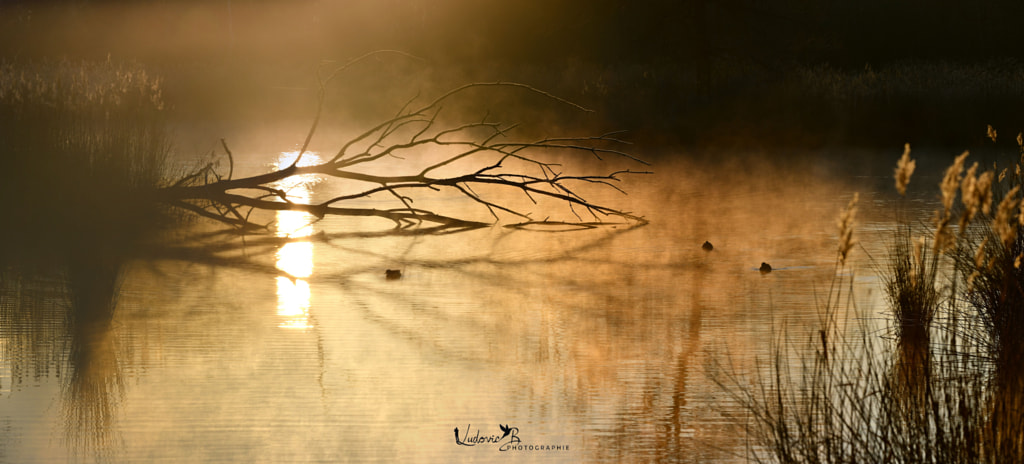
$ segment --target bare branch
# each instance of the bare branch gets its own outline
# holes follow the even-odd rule
[[[488,122],[486,116],[478,121],[440,126],[438,118],[443,102],[472,88],[506,87],[524,90],[582,111],[591,110],[525,84],[502,82],[467,84],[448,91],[419,109],[409,110],[415,98],[410,100],[391,118],[375,125],[345,143],[330,160],[313,166],[299,166],[299,160],[306,151],[319,123],[327,84],[344,70],[373,53],[358,58],[343,65],[324,78],[317,76],[319,88],[317,113],[296,160],[283,169],[244,178],[233,178],[234,158],[225,141],[220,140],[229,162],[227,177],[220,176],[212,162],[160,191],[161,199],[170,205],[243,231],[267,230],[268,225],[254,223],[250,217],[256,211],[302,211],[319,218],[327,216],[377,217],[391,221],[399,230],[414,226],[451,230],[481,227],[486,223],[413,207],[417,191],[445,192],[471,200],[500,222],[502,213],[524,221],[512,226],[573,225],[582,228],[595,227],[611,217],[634,225],[646,223],[643,218],[632,213],[593,203],[577,187],[584,185],[613,189],[623,194],[620,176],[649,173],[644,171],[620,170],[602,175],[574,175],[562,173],[562,165],[544,160],[543,154],[554,151],[587,153],[601,160],[603,155],[614,155],[645,165],[649,164],[626,152],[608,147],[609,144],[629,144],[617,138],[619,131],[592,137],[554,137],[531,142],[506,141],[517,126]],[[293,200],[289,193],[279,187],[281,181],[303,175],[313,175],[343,183],[361,183],[366,185],[318,203],[307,204]],[[477,190],[478,185],[519,190],[536,206],[542,198],[564,203],[576,221],[563,223],[549,218],[540,221],[532,220],[530,211],[522,211],[483,194],[491,190]],[[435,147],[456,150],[444,159],[414,169],[399,153],[429,150]],[[401,208],[383,209],[349,206],[351,202],[384,193],[393,196],[401,204]],[[390,163],[387,176],[354,171],[351,167],[379,162],[386,158]],[[434,173],[463,164],[471,165],[466,173],[437,178]],[[512,168],[506,165],[523,165],[540,170],[529,172]],[[366,143],[365,148],[349,156],[351,148]],[[580,213],[589,214],[595,221],[585,222]]]
[[[305,153],[318,127],[326,97],[326,85],[342,72],[359,62],[372,56],[388,53],[392,53],[422,61],[423,59],[404,52],[393,50],[377,50],[365,54],[349,61],[334,70],[326,79],[322,79],[320,72],[323,66],[329,62],[325,61],[318,66],[316,73],[318,84],[318,100],[316,113],[313,121],[298,155],[291,166],[297,166]]]
[[[228,147],[226,143],[225,139],[221,138],[220,141],[223,148],[228,157],[229,161],[229,172],[227,176],[229,180],[233,177],[234,163],[233,156],[231,151]]]

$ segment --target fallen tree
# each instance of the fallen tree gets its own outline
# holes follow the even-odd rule
[[[221,144],[228,161],[226,173],[219,170],[219,163],[212,161],[159,191],[160,201],[245,232],[268,229],[272,222],[260,222],[253,213],[261,211],[302,211],[321,219],[329,215],[376,217],[392,221],[397,229],[425,226],[443,229],[477,227],[499,222],[503,215],[515,218],[510,227],[544,224],[558,224],[588,227],[611,223],[643,224],[644,218],[626,211],[592,202],[577,191],[582,184],[598,185],[622,191],[617,185],[625,175],[647,172],[627,169],[596,175],[564,174],[561,164],[543,160],[553,153],[575,152],[603,160],[605,156],[621,157],[635,164],[648,164],[615,147],[625,144],[614,133],[591,137],[563,137],[526,141],[509,141],[510,133],[517,126],[488,121],[486,117],[474,122],[441,123],[442,104],[474,88],[501,87],[527,92],[582,111],[590,111],[578,105],[528,85],[507,82],[471,83],[451,90],[415,109],[411,99],[395,116],[373,126],[344,144],[334,155],[324,161],[311,164],[302,163],[320,123],[328,82],[367,54],[334,70],[326,79],[318,74],[319,92],[317,113],[296,159],[289,165],[264,174],[235,179],[233,154],[224,140]],[[284,180],[309,175],[352,183],[351,192],[318,202],[303,204],[278,185]],[[493,223],[414,206],[419,192],[446,190],[467,199],[489,212]],[[533,211],[515,208],[478,190],[496,186],[518,190],[534,204],[543,199],[564,203],[571,213],[571,220],[535,219]],[[383,209],[354,203],[382,193],[394,198],[395,207]],[[443,158],[418,166],[407,159],[412,154],[429,151],[447,153]],[[388,161],[388,171],[400,174],[379,175],[359,169]],[[465,169],[455,174],[448,172],[456,163]]]

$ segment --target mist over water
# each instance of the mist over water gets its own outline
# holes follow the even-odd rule
[[[446,235],[348,235],[388,227],[341,217],[312,223],[303,213],[280,212],[273,231],[286,242],[230,240],[221,257],[246,256],[246,264],[146,258],[125,264],[112,300],[108,274],[73,280],[67,294],[63,280],[12,273],[4,289],[4,318],[24,321],[4,328],[3,412],[11,431],[3,447],[7,463],[58,460],[108,461],[325,461],[466,460],[486,462],[513,460],[610,462],[662,459],[696,462],[737,460],[746,445],[736,429],[746,411],[724,399],[705,371],[721,362],[741,373],[755,373],[769,353],[769,342],[784,333],[799,339],[819,322],[819,299],[835,275],[836,216],[851,191],[863,188],[863,179],[761,161],[729,166],[681,162],[656,165],[656,174],[631,176],[622,185],[629,195],[608,191],[598,198],[647,215],[646,226],[553,232],[488,228]],[[565,447],[541,451],[499,451],[497,445],[457,446],[452,430],[496,433],[505,424],[517,427],[522,445]],[[288,161],[290,153],[248,153],[236,160],[239,171],[260,171]],[[854,287],[862,305],[880,305],[870,263],[861,258],[855,272],[863,279]],[[309,179],[290,187],[296,198],[313,201],[337,194],[331,182]],[[385,280],[384,269],[401,269],[401,280]],[[769,275],[756,271],[763,260],[775,268]],[[439,201],[448,208],[472,208],[472,204]],[[68,309],[78,316],[66,322],[58,315]],[[700,249],[705,240],[713,242],[714,251]]]
[[[1022,125],[1016,109],[1024,94],[1019,84],[1021,68],[1010,45],[1019,39],[1018,27],[1006,27],[1021,5],[1001,2],[998,8],[977,8],[948,1],[929,9],[946,14],[926,14],[904,4],[810,5],[788,0],[754,8],[700,1],[637,5],[617,0],[582,3],[577,0],[484,3],[462,0],[427,1],[416,0],[325,2],[220,1],[202,2],[181,0],[164,2],[4,2],[0,51],[5,60],[23,62],[46,58],[139,61],[164,78],[165,93],[183,123],[221,137],[235,126],[296,119],[306,124],[316,100],[315,70],[323,60],[339,64],[373,50],[397,50],[412,57],[382,56],[351,70],[332,87],[328,110],[349,121],[381,119],[418,92],[427,96],[467,82],[503,80],[531,84],[600,111],[598,117],[550,117],[545,124],[600,132],[627,129],[639,135],[635,141],[653,147],[664,145],[743,147],[796,146],[865,146],[875,149],[899,148],[905,142],[960,148],[976,145],[987,123],[1008,129]],[[516,96],[491,106],[530,106]],[[961,38],[940,32],[952,29],[964,31]],[[871,40],[865,40],[863,30],[875,31]]]
[[[331,159],[348,140],[402,110],[469,82],[518,81],[573,103],[518,88],[474,88],[447,102],[435,121],[439,128],[480,121],[519,125],[500,137],[529,140],[614,133],[612,147],[651,164],[608,153],[544,153],[558,172],[595,175],[629,169],[611,188],[583,183],[578,193],[648,221],[605,225],[502,227],[517,219],[503,213],[495,227],[397,229],[380,217],[317,217],[301,211],[262,212],[262,234],[234,234],[203,220],[161,229],[154,214],[138,220],[122,235],[117,218],[134,207],[82,208],[44,233],[9,220],[0,236],[39,239],[0,246],[0,462],[700,462],[743,462],[751,445],[743,430],[751,412],[722,391],[711,377],[768,375],[773,343],[783,341],[795,361],[821,326],[822,307],[838,277],[850,283],[850,305],[867,315],[888,311],[879,277],[897,222],[891,168],[907,140],[920,145],[915,186],[901,203],[902,220],[927,221],[938,203],[933,189],[952,156],[967,148],[986,166],[1011,143],[1021,97],[1019,64],[998,60],[1000,47],[966,62],[927,61],[930,44],[961,58],[960,44],[899,42],[883,50],[835,18],[872,19],[882,5],[798,9],[786,1],[754,11],[698,1],[632,6],[625,2],[514,2],[497,6],[468,1],[236,2],[4,2],[0,7],[0,53],[5,69],[114,69],[144,70],[160,87],[160,119],[174,138],[168,161],[177,176],[208,163],[239,178],[289,166],[316,116],[320,78],[352,59],[380,49],[327,83],[322,118],[302,164]],[[480,188],[480,193],[537,220],[591,222],[585,212],[509,190]],[[296,203],[315,203],[360,190],[350,183],[307,174],[273,184]],[[463,196],[424,190],[414,206],[480,221],[494,221],[492,210]],[[398,152],[360,171],[384,176],[412,173],[452,155],[440,150]],[[837,269],[837,217],[856,192],[860,199],[853,260]],[[56,205],[79,204],[57,178],[30,191]],[[357,200],[353,207],[401,208],[400,198],[379,195]],[[1006,133],[998,142],[983,137],[988,122]],[[453,162],[445,174],[480,168]],[[879,31],[903,30],[887,22]]]

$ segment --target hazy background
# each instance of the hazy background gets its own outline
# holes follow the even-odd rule
[[[865,146],[898,149],[906,142],[963,148],[983,141],[985,124],[992,124],[1011,137],[1024,126],[1017,109],[1024,100],[1024,66],[1017,60],[1023,37],[1018,21],[1024,14],[1023,3],[1005,0],[979,2],[927,1],[694,0],[629,2],[622,0],[523,0],[502,2],[469,0],[223,1],[103,1],[35,2],[0,1],[0,56],[13,61],[52,57],[138,60],[165,78],[166,95],[178,119],[212,129],[224,124],[310,119],[315,101],[315,69],[322,59],[342,62],[372,50],[397,49],[421,59],[384,55],[351,71],[331,89],[333,114],[365,120],[391,114],[406,98],[471,81],[513,80],[535,85],[599,110],[599,115],[536,115],[541,124],[633,131],[633,139],[660,146],[779,147]],[[497,104],[532,103],[511,95]]]
[[[278,240],[197,235],[195,248],[142,250],[123,274],[100,243],[127,244],[101,232],[81,234],[83,224],[122,228],[107,216],[152,224],[121,199],[125,190],[92,188],[120,176],[84,176],[80,185],[51,176],[46,132],[10,134],[7,197],[34,199],[18,186],[29,185],[53,206],[40,211],[72,211],[68,222],[34,223],[38,201],[15,202],[24,214],[5,213],[18,239],[43,243],[33,248],[11,239],[8,246],[31,254],[55,241],[78,253],[72,273],[80,311],[68,319],[63,277],[0,278],[0,293],[15,295],[1,305],[8,367],[0,446],[0,462],[54,461],[88,447],[125,456],[124,460],[300,459],[401,461],[434,455],[447,462],[471,456],[451,443],[452,427],[462,424],[521,424],[531,439],[571,443],[578,461],[707,460],[743,452],[742,410],[709,380],[704,369],[722,358],[748,372],[768,356],[782,326],[801,344],[807,332],[816,338],[822,300],[835,278],[836,216],[859,191],[858,246],[849,287],[869,314],[884,314],[878,262],[896,229],[895,210],[909,222],[932,217],[939,181],[951,157],[968,147],[985,167],[986,123],[1000,130],[999,148],[1016,159],[1024,90],[1024,64],[1016,60],[1022,5],[1015,2],[757,1],[473,0],[0,2],[0,59],[15,66],[53,60],[134,61],[160,77],[178,160],[218,149],[223,136],[234,150],[234,176],[265,172],[302,142],[317,107],[317,68],[327,59],[332,67],[374,50],[399,50],[367,58],[331,83],[323,122],[311,150],[331,154],[346,137],[393,115],[416,94],[424,100],[466,82],[505,80],[530,84],[597,110],[589,114],[514,88],[468,92],[444,113],[523,124],[526,135],[582,135],[624,129],[634,155],[652,161],[653,176],[626,176],[623,196],[611,190],[585,197],[645,216],[651,225],[633,229],[600,228],[563,234],[484,228],[461,234],[361,234],[379,226],[346,216],[310,224],[311,216],[293,211],[274,214]],[[896,201],[891,170],[907,141],[920,162],[906,200]],[[343,182],[311,182],[287,188],[305,202],[336,198],[351,186]],[[416,207],[461,209],[463,202],[427,197]],[[26,159],[46,181],[41,183],[16,168]],[[517,191],[496,200],[513,206],[530,201]],[[410,165],[385,159],[374,169],[398,171]],[[565,157],[567,172],[598,168]],[[14,141],[47,148],[23,157]],[[65,372],[59,367],[73,344],[81,347]],[[399,207],[396,198],[367,201],[374,208]],[[402,281],[386,281],[384,269],[402,269]],[[762,261],[776,268],[770,275],[757,272]],[[81,69],[75,64],[24,69]],[[80,172],[58,163],[73,180]]]

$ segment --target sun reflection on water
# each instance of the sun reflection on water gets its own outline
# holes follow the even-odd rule
[[[312,275],[314,267],[313,244],[308,241],[293,241],[285,244],[276,253],[276,267],[288,276],[277,276],[277,313],[282,319],[278,327],[292,329],[312,329],[309,313],[311,294],[307,279]],[[279,211],[276,215],[276,236],[294,239],[312,236],[314,216],[305,212],[293,211]],[[293,202],[306,203],[311,199],[312,187],[319,180],[316,176],[305,175],[283,181],[274,187],[286,190]],[[274,167],[276,169],[288,166],[297,158],[299,152],[283,152]],[[305,153],[299,164],[302,166],[316,164],[322,160],[314,153]]]

